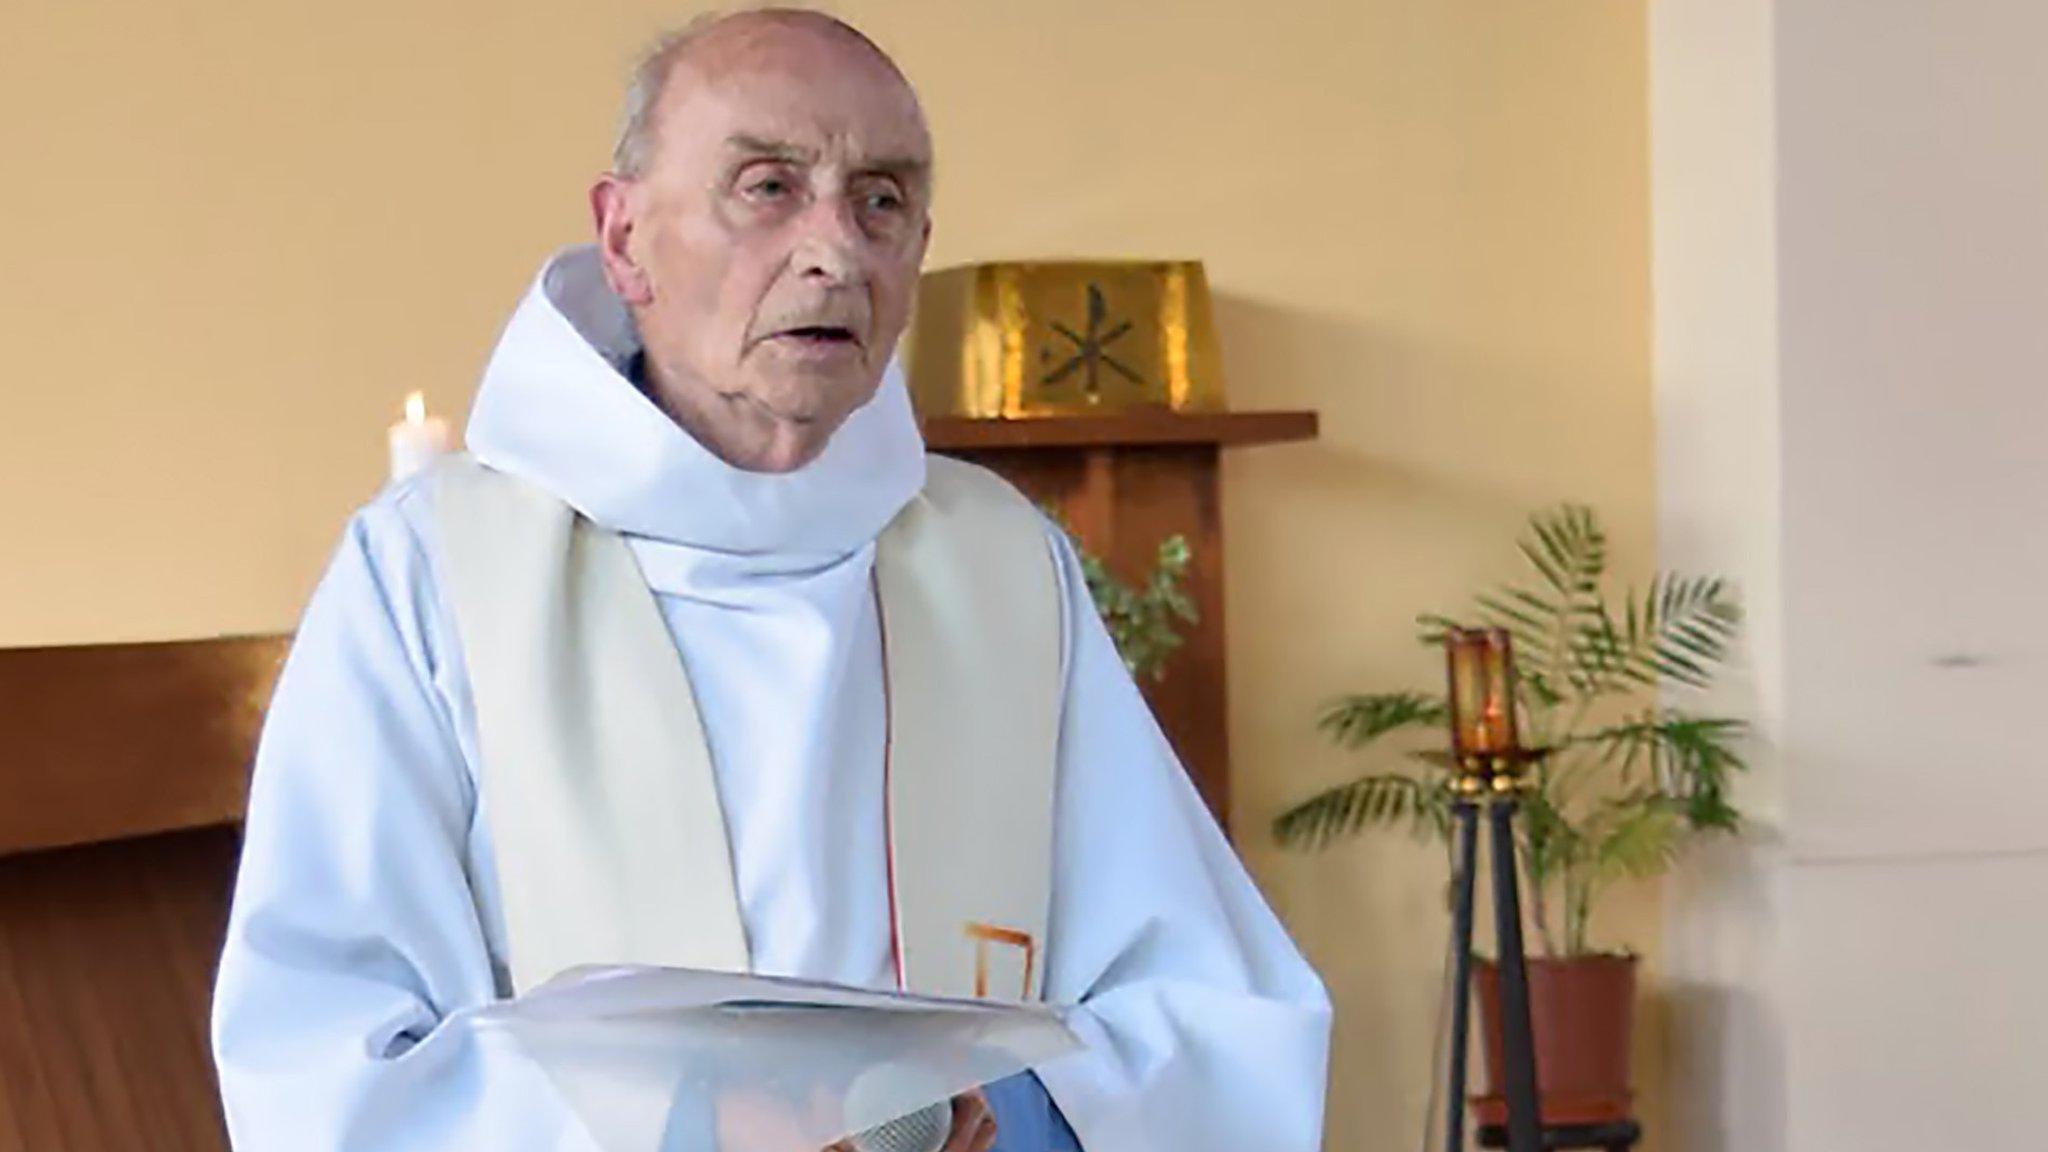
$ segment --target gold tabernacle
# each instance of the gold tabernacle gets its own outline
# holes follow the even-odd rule
[[[1198,261],[1032,261],[976,264],[930,272],[922,278],[909,344],[909,379],[921,416],[1012,418],[1118,412],[1149,406],[1181,411],[1220,411],[1224,406],[1221,366],[1204,269]]]

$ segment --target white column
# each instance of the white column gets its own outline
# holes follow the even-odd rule
[[[1658,432],[1663,563],[1737,573],[1756,612],[1747,674],[1730,699],[1757,717],[1764,740],[1748,803],[1765,823],[1763,842],[1690,868],[1669,906],[1679,1147],[1720,1150],[2018,1148],[2038,1145],[2037,1098],[2048,1059],[2048,1000],[2037,988],[2048,932],[2040,894],[2048,889],[2048,780],[2034,729],[2048,682],[2048,332],[2048,138],[2037,122],[2048,101],[2048,7],[2025,0],[1657,0],[1652,27]]]
[[[1712,697],[1712,707],[1753,721],[1752,772],[1735,795],[1751,823],[1752,839],[1696,855],[1668,888],[1663,994],[1667,999],[1667,1127],[1653,1136],[1660,1147],[1687,1152],[1782,1152],[1786,1149],[1785,964],[1785,780],[1778,753],[1784,723],[1779,344],[1772,0],[1657,0],[1650,12],[1654,350],[1660,566],[1723,574],[1738,582],[1747,614],[1744,651]]]

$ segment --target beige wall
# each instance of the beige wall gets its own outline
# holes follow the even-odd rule
[[[1310,730],[1315,705],[1338,690],[1432,681],[1436,664],[1410,643],[1410,617],[1512,567],[1509,538],[1529,507],[1566,497],[1596,502],[1609,519],[1628,573],[1648,567],[1653,526],[1644,21],[1641,0],[1333,0],[1329,3],[875,2],[842,6],[899,55],[930,104],[942,159],[936,264],[1002,256],[1190,255],[1209,261],[1235,404],[1322,410],[1321,444],[1245,453],[1228,466],[1236,824],[1255,871],[1333,987],[1340,1013],[1330,1147],[1410,1149],[1418,1139],[1442,938],[1438,857],[1405,844],[1358,845],[1315,859],[1277,855],[1262,834],[1275,809],[1349,767]],[[11,418],[0,425],[0,493],[10,534],[0,578],[0,644],[169,636],[288,627],[347,510],[379,481],[382,429],[409,388],[460,410],[499,321],[544,253],[583,234],[582,186],[605,152],[618,72],[640,33],[686,8],[646,2],[289,5],[257,0],[16,0],[1,10],[0,180],[0,376]]]

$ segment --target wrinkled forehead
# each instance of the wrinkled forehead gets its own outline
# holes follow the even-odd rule
[[[929,164],[931,148],[925,121],[914,91],[890,63],[869,46],[849,37],[814,30],[770,27],[706,40],[677,62],[664,92],[660,120],[661,152],[701,160],[730,151],[734,141],[771,141],[831,160],[859,165],[876,162]]]

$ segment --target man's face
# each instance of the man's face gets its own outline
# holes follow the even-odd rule
[[[628,233],[616,245],[606,236],[607,272],[636,317],[656,388],[694,392],[684,407],[712,404],[811,444],[796,455],[807,459],[851,413],[872,397],[903,328],[928,238],[930,143],[915,97],[894,71],[862,46],[818,30],[770,26],[731,35],[727,44],[699,46],[671,77],[657,115],[657,145],[641,177],[618,184]],[[784,451],[777,467],[805,462]]]

